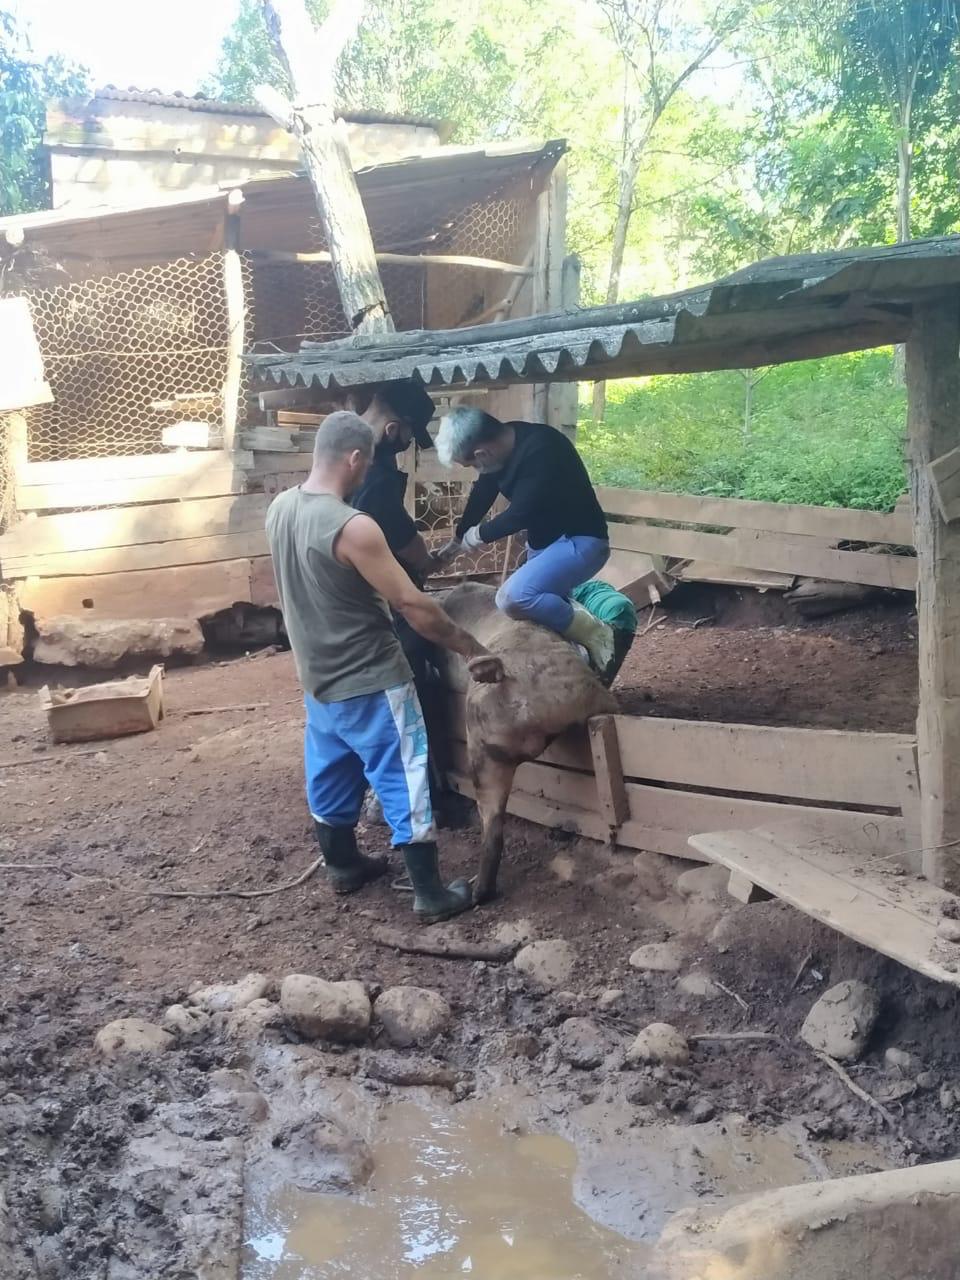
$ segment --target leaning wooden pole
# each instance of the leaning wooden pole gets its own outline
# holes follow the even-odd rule
[[[922,869],[928,881],[955,892],[960,892],[960,523],[945,521],[939,509],[929,466],[960,443],[960,293],[953,291],[937,301],[916,305],[914,325],[907,347],[907,385],[909,401],[909,441],[918,573],[919,688],[918,741],[922,842]]]
[[[351,163],[344,123],[336,118],[335,69],[342,52],[356,30],[362,11],[362,0],[339,0],[319,29],[314,26],[303,0],[261,0],[264,16],[277,54],[288,72],[294,98],[290,102],[274,88],[260,87],[256,96],[261,106],[296,138],[317,199],[318,209],[345,315],[351,331],[360,335],[394,331],[380,275],[373,241]]]

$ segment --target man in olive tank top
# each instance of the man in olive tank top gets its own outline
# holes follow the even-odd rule
[[[285,624],[306,698],[305,763],[308,802],[330,881],[338,893],[350,893],[387,871],[387,858],[364,856],[357,848],[355,833],[368,780],[380,800],[396,847],[401,847],[413,887],[415,913],[424,921],[442,920],[471,906],[471,887],[462,879],[445,888],[440,878],[428,779],[426,731],[411,672],[391,621],[391,606],[424,638],[465,657],[473,679],[490,682],[503,678],[502,664],[470,635],[453,624],[436,602],[419,590],[393,556],[376,521],[348,505],[349,496],[361,485],[374,454],[373,429],[352,412],[330,414],[317,430],[311,474],[302,485],[277,495],[267,513],[267,533]]]

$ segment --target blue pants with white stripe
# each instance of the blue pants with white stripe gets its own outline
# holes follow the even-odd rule
[[[422,709],[412,681],[383,691],[325,704],[306,694],[305,763],[307,798],[313,819],[327,826],[352,827],[359,821],[367,781],[379,798],[395,846],[436,839],[429,789],[427,735]]]

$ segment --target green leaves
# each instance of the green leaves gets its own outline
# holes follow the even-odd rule
[[[0,9],[0,216],[44,207],[49,204],[49,184],[48,167],[41,148],[47,98],[80,94],[85,88],[85,74],[59,57],[37,59],[32,56],[27,39],[11,12]]]

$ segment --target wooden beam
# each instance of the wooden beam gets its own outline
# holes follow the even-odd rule
[[[394,328],[379,272],[373,241],[351,162],[344,121],[337,119],[334,76],[336,63],[360,21],[363,0],[336,0],[319,30],[315,28],[303,0],[261,0],[274,48],[289,74],[294,93],[293,103],[278,103],[279,94],[259,95],[261,103],[296,138],[317,199],[321,223],[329,250],[345,316],[352,331],[359,334],[392,332]]]
[[[622,824],[629,818],[630,810],[621,764],[616,718],[608,715],[595,717],[589,721],[588,730],[600,809],[609,829],[611,843],[615,843],[617,832]]]
[[[916,307],[913,335],[907,347],[908,429],[919,576],[918,594],[920,695],[918,721],[918,753],[921,795],[921,819],[924,875],[933,883],[954,891],[960,890],[960,524],[943,521],[928,466],[960,445],[960,299],[955,291],[944,300]]]
[[[0,557],[0,573],[4,578],[43,577],[120,573],[185,565],[202,564],[264,556],[269,553],[264,528],[240,532],[232,532],[196,537],[171,539],[124,546],[60,552],[38,557],[25,557],[21,562],[10,565]]]
[[[913,537],[912,520],[906,511],[896,511],[891,514],[850,509],[699,496],[598,486],[596,493],[606,514],[612,515],[811,536],[823,540],[832,539],[911,546]]]
[[[209,461],[216,459],[217,464],[171,475],[122,478],[88,478],[81,482],[68,480],[57,483],[18,485],[16,489],[17,510],[39,512],[105,506],[135,505],[186,499],[241,494],[245,489],[246,473],[236,468],[219,453],[206,456]]]
[[[24,462],[17,470],[17,483],[24,488],[46,485],[73,485],[82,492],[90,485],[101,481],[196,475],[223,468],[224,460],[219,451],[180,451],[155,454],[119,455],[48,462]],[[253,453],[234,455],[232,462],[237,469],[253,468],[254,462]]]
[[[960,448],[954,448],[944,455],[927,464],[928,477],[941,515],[944,521],[949,523],[960,519]]]
[[[618,549],[654,553],[687,560],[702,560],[749,569],[758,569],[844,582],[857,582],[885,588],[913,591],[917,578],[917,562],[914,557],[833,550],[814,538],[785,542],[748,530],[729,535],[721,535],[647,525],[630,525],[611,523],[609,527],[611,547]]]
[[[223,449],[230,454],[235,450],[242,388],[243,364],[242,360],[245,338],[245,316],[246,312],[240,251],[240,211],[244,198],[242,190],[232,189],[227,196],[227,210],[224,221],[223,280],[226,306],[227,334],[226,366],[222,392],[222,415]]]
[[[40,619],[68,615],[96,619],[129,619],[175,617],[200,618],[241,602],[258,603],[251,598],[251,560],[242,559],[216,563],[108,574],[25,580],[19,588],[20,607]]]
[[[527,277],[533,275],[533,269],[530,265],[466,255],[430,254],[408,254],[384,251],[375,253],[377,263],[419,267],[431,267],[440,266],[466,268]],[[327,251],[303,252],[279,250],[255,250],[251,255],[254,259],[267,262],[305,264],[331,264],[333,255]]]

